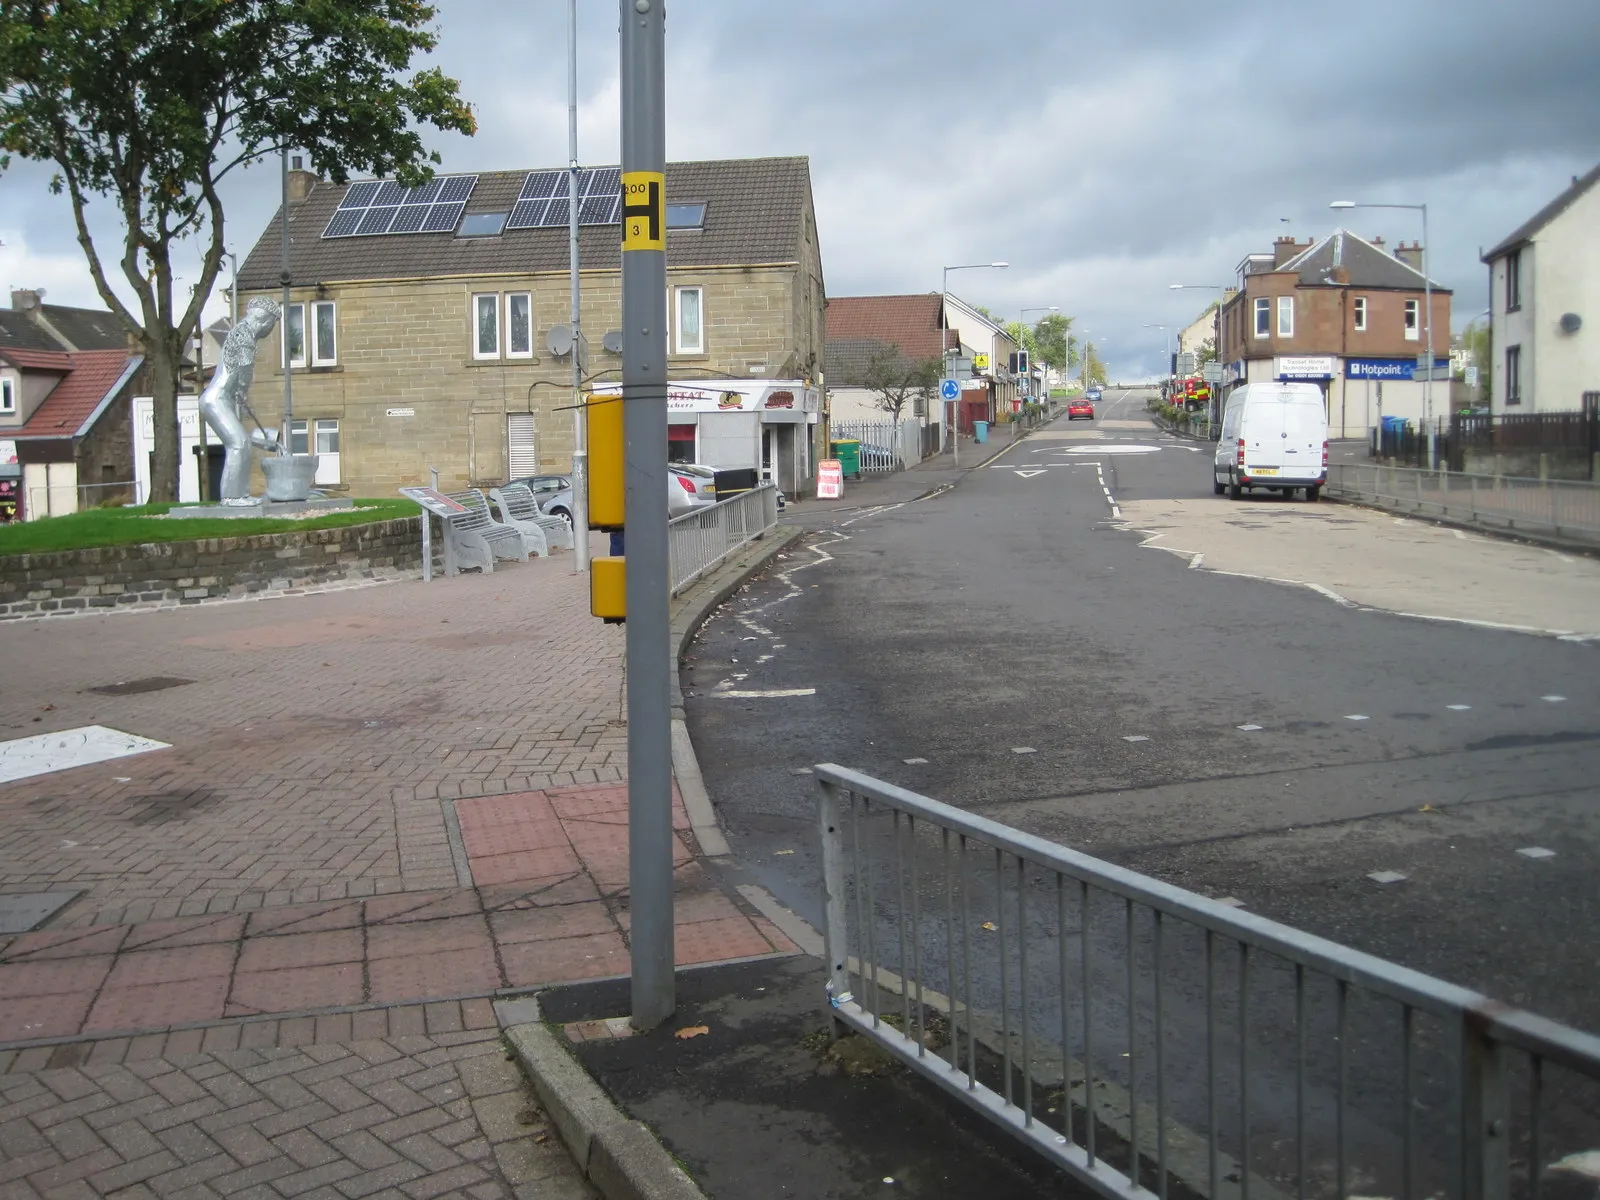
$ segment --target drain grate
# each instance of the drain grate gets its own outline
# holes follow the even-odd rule
[[[80,894],[79,890],[5,894],[0,896],[0,934],[12,934],[26,932],[43,923]]]
[[[190,684],[196,681],[182,678],[158,676],[87,688],[88,692],[110,696],[120,696],[147,693]]]

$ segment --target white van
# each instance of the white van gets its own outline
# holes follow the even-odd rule
[[[1308,500],[1316,501],[1327,476],[1328,424],[1321,389],[1308,383],[1259,383],[1242,385],[1229,395],[1214,461],[1214,493],[1220,495],[1226,490],[1232,499],[1239,500],[1245,488],[1276,490],[1291,494],[1302,487]]]

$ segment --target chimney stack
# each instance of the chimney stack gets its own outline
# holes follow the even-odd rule
[[[44,293],[42,289],[13,289],[11,293],[11,306],[12,310],[28,315],[31,320],[39,317]]]
[[[1304,244],[1298,243],[1293,235],[1278,237],[1274,243],[1274,269],[1280,268],[1285,263],[1310,247],[1315,240],[1309,237]]]
[[[290,169],[288,173],[288,193],[290,205],[299,204],[309,197],[314,188],[320,181],[317,174],[304,168],[304,157],[300,155],[292,155],[290,161]]]
[[[1380,235],[1371,239],[1371,244],[1375,247],[1381,250],[1385,247],[1385,239]]]
[[[1408,244],[1403,241],[1397,245],[1394,253],[1396,258],[1404,262],[1420,273],[1422,269],[1422,247],[1420,241]]]

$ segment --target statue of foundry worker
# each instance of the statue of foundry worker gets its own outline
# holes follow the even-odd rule
[[[249,412],[248,399],[258,341],[268,336],[279,320],[280,305],[267,297],[251,298],[245,315],[226,335],[219,364],[199,398],[198,405],[202,417],[223,444],[226,452],[220,487],[222,503],[250,503],[250,479],[253,460],[252,447],[270,451],[279,449],[277,437],[259,426],[248,432],[242,417]]]

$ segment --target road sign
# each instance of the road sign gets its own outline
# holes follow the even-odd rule
[[[971,367],[973,371],[989,371],[991,364],[991,356],[988,354],[973,354],[971,361]]]
[[[1196,354],[1188,352],[1176,354],[1176,374],[1186,376],[1193,374],[1196,369]]]
[[[1202,369],[1202,377],[1207,383],[1219,384],[1223,381],[1224,373],[1223,367],[1218,363],[1208,363]]]
[[[958,378],[973,375],[975,368],[975,362],[973,358],[967,358],[957,357],[951,361],[950,369],[953,375]]]
[[[959,382],[955,379],[947,378],[942,381],[940,391],[941,398],[947,401],[959,400],[961,390]]]
[[[1466,369],[1465,375],[1466,375],[1465,381],[1468,387],[1475,389],[1478,387],[1479,379],[1479,371],[1477,365],[1469,365]]]

